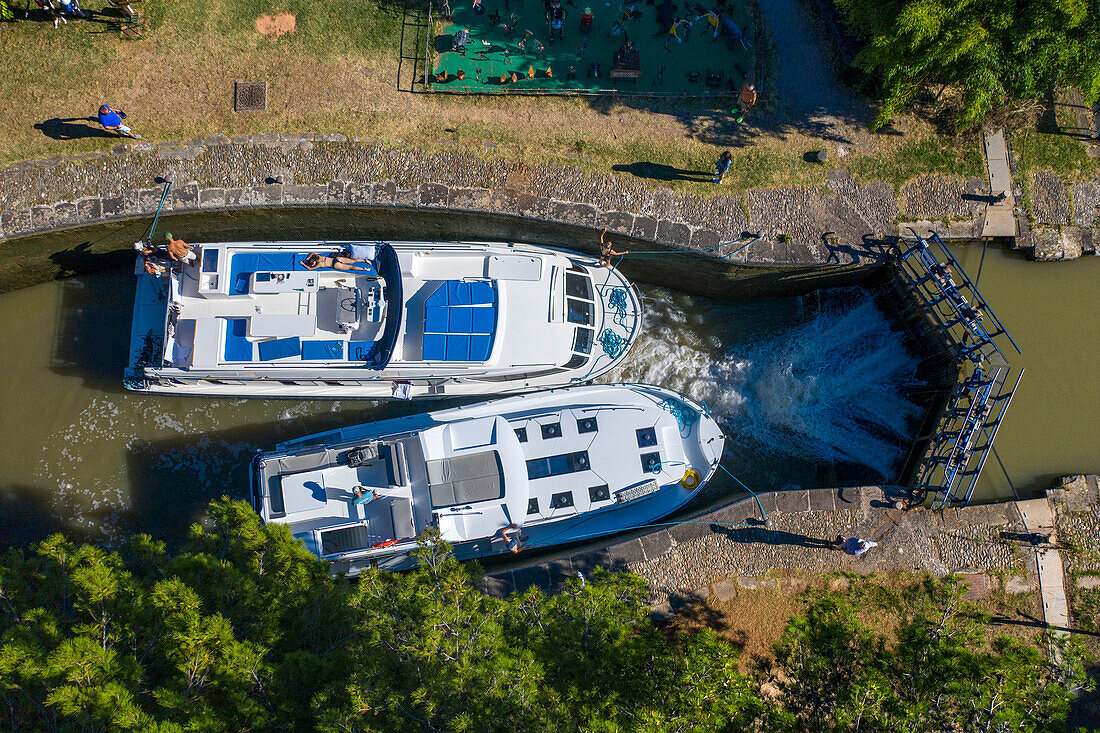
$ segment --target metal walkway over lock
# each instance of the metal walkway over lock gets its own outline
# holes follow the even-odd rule
[[[941,421],[931,439],[928,450],[918,469],[915,489],[918,500],[934,493],[933,508],[966,505],[970,500],[1001,423],[1023,375],[1021,368],[1012,382],[1013,369],[1002,349],[1010,345],[1018,355],[1022,353],[962,267],[937,234],[931,233],[927,241],[910,229],[916,239],[913,245],[900,254],[899,271],[919,300],[923,310],[940,327],[965,373],[950,394]]]

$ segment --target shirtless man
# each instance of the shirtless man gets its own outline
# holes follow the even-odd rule
[[[189,264],[193,266],[197,265],[197,255],[191,246],[181,239],[174,239],[170,232],[165,235],[167,240],[166,249],[169,256],[172,260],[185,264]]]
[[[362,267],[352,264],[358,262],[369,262],[369,260],[364,258],[354,258],[341,255],[322,255],[315,253],[309,253],[306,259],[300,262],[304,268],[311,270],[328,267],[333,269],[346,271],[350,270],[363,271],[373,271],[372,267]]]
[[[628,249],[620,252],[613,249],[611,242],[606,240],[607,229],[606,226],[601,234],[601,250],[600,257],[597,263],[597,266],[611,268],[611,259],[614,257],[621,257],[629,254]]]

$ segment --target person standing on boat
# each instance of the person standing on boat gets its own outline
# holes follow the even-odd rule
[[[513,523],[499,530],[498,534],[505,542],[511,553],[517,554],[525,548],[526,550],[528,537],[522,534],[522,528],[518,525]]]
[[[181,239],[174,239],[169,231],[165,236],[167,241],[166,248],[169,257],[174,261],[184,264],[189,264],[193,266],[197,264],[197,255],[192,246]]]
[[[597,263],[597,266],[611,268],[611,259],[614,257],[622,257],[630,253],[627,249],[621,252],[614,250],[610,241],[606,240],[607,228],[605,227],[602,232],[600,241],[601,245],[600,257]]]
[[[313,270],[321,268],[331,268],[337,270],[349,271],[349,270],[373,272],[373,267],[361,267],[353,264],[359,262],[369,262],[369,260],[362,258],[356,258],[339,255],[322,255],[311,252],[301,263],[304,268],[308,270]]]

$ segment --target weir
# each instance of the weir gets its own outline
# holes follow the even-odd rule
[[[913,501],[923,502],[934,493],[933,507],[937,509],[969,503],[998,431],[1025,370],[1020,369],[1012,383],[1013,370],[1005,354],[1008,344],[1021,356],[1021,351],[960,264],[934,231],[926,241],[910,229],[916,241],[899,255],[897,271],[928,319],[938,327],[959,363],[960,379],[948,396],[938,424],[928,438],[928,447],[917,469],[913,487]]]

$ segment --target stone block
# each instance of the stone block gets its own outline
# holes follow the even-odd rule
[[[819,489],[809,491],[809,502],[811,511],[833,511],[835,508],[835,499],[836,491],[829,489]]]
[[[500,598],[505,598],[512,594],[515,590],[515,584],[512,571],[506,571],[504,572],[491,575],[487,575],[482,579],[481,586],[482,591],[489,595]]]
[[[30,209],[18,209],[13,211],[4,211],[0,217],[0,225],[6,237],[16,236],[31,231],[32,214]]]
[[[533,195],[525,193],[519,193],[515,200],[515,211],[519,214],[526,217],[541,219],[545,218],[550,205],[550,200],[546,197]]]
[[[689,244],[691,240],[691,229],[685,224],[675,221],[667,219],[659,219],[655,239],[662,244],[679,246],[681,248],[686,248]]]
[[[372,185],[372,202],[376,204],[391,205],[396,201],[397,193],[397,183],[391,179],[383,182],[377,182]]]
[[[77,216],[78,221],[85,223],[95,221],[101,218],[102,214],[102,200],[98,197],[82,198],[76,202]]]
[[[242,202],[247,201],[247,204],[252,207],[264,207],[278,205],[282,203],[283,195],[283,186],[278,184],[273,184],[269,185],[257,186],[250,187],[242,197]]]
[[[283,205],[323,205],[327,202],[328,188],[326,184],[306,184],[302,185],[283,185]]]
[[[634,220],[634,226],[631,236],[635,238],[654,241],[656,237],[658,223],[656,219],[650,217],[636,216]]]
[[[689,245],[691,249],[700,252],[704,252],[708,250],[714,250],[722,241],[718,233],[714,230],[702,228],[697,228],[692,231]],[[707,252],[707,256],[719,256],[727,251],[724,247],[721,251],[713,251]],[[730,249],[734,249],[731,244]]]
[[[628,564],[646,561],[646,556],[643,550],[641,542],[637,539],[634,539],[614,545],[607,548],[610,553],[613,560],[616,564]]]
[[[711,589],[716,599],[720,602],[727,602],[733,600],[737,595],[739,591],[739,587],[738,583],[730,579],[724,579],[712,584]]]
[[[667,530],[668,535],[678,543],[682,544],[691,540],[697,539],[711,533],[712,530],[709,524],[703,523],[707,520],[693,520],[692,522],[679,524]]]
[[[248,201],[251,194],[251,189],[239,188],[232,188],[228,189],[224,189],[224,206],[227,208],[235,208],[248,206]]]
[[[60,202],[54,205],[54,227],[65,227],[75,225],[78,221],[78,213],[77,206],[70,202]]]
[[[838,489],[835,498],[835,507],[837,510],[844,509],[857,509],[861,507],[863,503],[863,498],[861,489],[857,487],[855,488],[846,488]]]
[[[170,197],[171,205],[172,210],[176,211],[193,210],[198,208],[198,193],[199,189],[197,183],[192,182],[184,185],[178,188],[173,187]]]
[[[411,188],[396,188],[394,196],[394,202],[396,205],[415,208],[420,205],[419,192],[416,186]]]
[[[450,197],[450,192],[447,186],[436,183],[425,183],[420,185],[419,190],[419,199],[420,205],[425,206],[438,207],[447,205]]]
[[[226,203],[226,194],[225,189],[215,188],[213,189],[204,189],[199,191],[199,206],[200,210],[213,209],[221,209],[225,207]]]
[[[464,209],[477,210],[486,210],[490,208],[491,196],[489,189],[483,188],[475,188],[458,187],[450,189],[450,197],[449,202],[451,207]]]
[[[513,570],[513,575],[516,592],[522,593],[532,586],[536,586],[545,592],[549,592],[551,581],[548,567],[545,563],[532,566]]]
[[[588,552],[572,556],[571,560],[574,570],[583,573],[588,577],[598,567],[610,570],[614,569],[614,563],[610,552],[605,547]]]
[[[350,182],[346,185],[345,194],[345,199],[347,204],[355,206],[366,206],[374,203],[374,185],[355,182]]]
[[[668,532],[664,530],[660,530],[647,534],[638,538],[647,559],[652,560],[656,559],[664,555],[672,546],[672,540]]]
[[[777,510],[786,514],[803,513],[809,511],[810,507],[808,495],[807,491],[801,489],[780,491],[775,494]]]
[[[610,232],[616,232],[628,236],[632,233],[636,216],[626,212],[613,211],[609,212],[604,211],[602,215],[603,225],[607,227]]]
[[[561,592],[564,588],[568,580],[576,578],[576,572],[573,567],[570,558],[564,558],[551,561],[547,564],[550,581],[550,585],[553,592]]]
[[[599,218],[599,211],[593,205],[553,201],[547,205],[547,217],[553,220],[577,226],[595,227]]]
[[[118,217],[123,215],[124,211],[124,204],[123,197],[119,196],[117,197],[105,198],[101,199],[101,216],[105,219]]]
[[[345,203],[346,182],[342,181],[331,181],[327,184],[326,201],[329,205],[340,205]]]
[[[751,496],[736,501],[705,516],[699,517],[699,521],[711,521],[729,524],[744,524],[748,518],[763,519],[759,515],[759,510]]]
[[[51,228],[54,224],[54,211],[53,206],[34,206],[31,210],[31,226],[32,230],[41,230]]]

